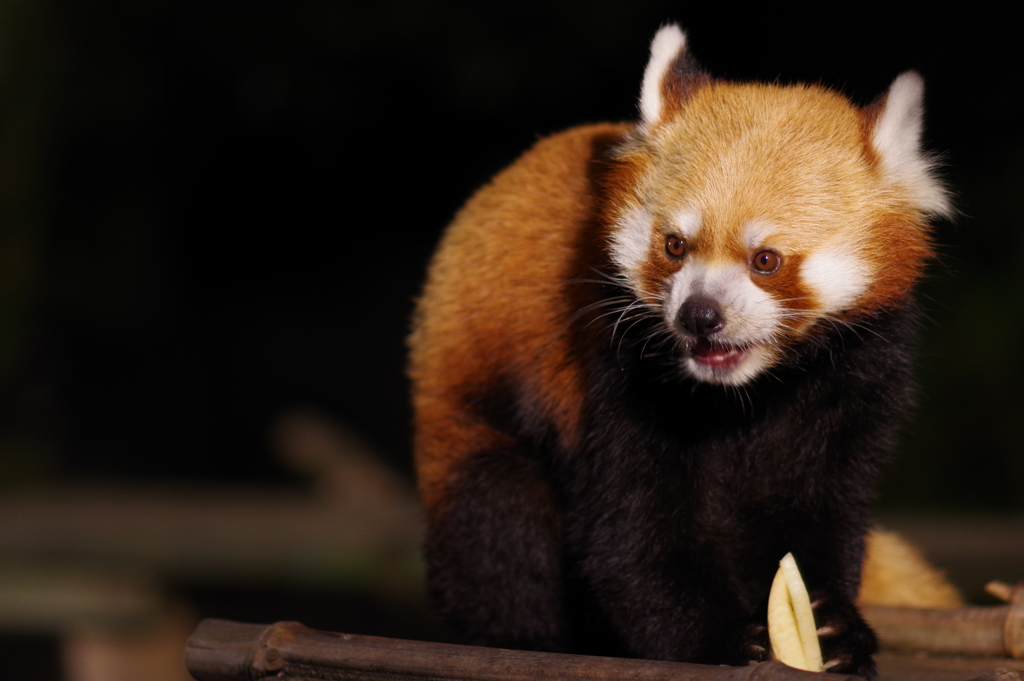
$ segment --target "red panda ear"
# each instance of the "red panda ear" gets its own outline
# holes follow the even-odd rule
[[[645,70],[639,105],[642,129],[646,132],[660,122],[668,119],[692,94],[694,90],[710,81],[709,77],[699,66],[690,54],[687,46],[685,33],[675,23],[661,27],[652,40],[650,58]]]
[[[909,71],[897,77],[884,97],[866,110],[865,114],[872,125],[871,143],[880,160],[884,181],[908,195],[912,203],[920,210],[937,215],[949,216],[952,211],[946,189],[934,175],[935,159],[921,150],[921,136],[923,125],[923,80],[917,72]]]

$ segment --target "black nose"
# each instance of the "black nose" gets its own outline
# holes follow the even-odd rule
[[[708,336],[721,330],[724,326],[724,321],[716,303],[708,298],[695,296],[686,300],[679,310],[679,320],[684,329],[696,336]]]

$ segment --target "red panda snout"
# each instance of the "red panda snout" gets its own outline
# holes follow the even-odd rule
[[[719,308],[717,302],[704,296],[694,295],[687,299],[679,310],[678,318],[683,328],[693,336],[704,337],[720,332],[724,326],[724,321]]]
[[[665,328],[677,337],[681,351],[681,368],[686,374],[701,382],[731,385],[741,385],[761,374],[778,360],[777,338],[784,331],[781,322],[785,314],[784,308],[773,295],[756,284],[747,264],[720,260],[708,261],[698,256],[681,263],[678,270],[668,276],[661,288],[667,292],[660,300]]]

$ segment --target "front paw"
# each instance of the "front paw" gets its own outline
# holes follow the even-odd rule
[[[878,644],[875,634],[866,623],[852,603],[843,603],[825,596],[820,596],[812,600],[812,608],[814,612],[825,671],[840,673],[856,674],[871,680],[878,674],[872,656],[877,650]]]
[[[768,627],[762,624],[750,624],[744,633],[742,648],[742,658],[749,663],[754,663],[763,661],[769,659],[771,647],[769,636]]]

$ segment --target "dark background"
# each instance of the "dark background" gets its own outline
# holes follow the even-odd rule
[[[689,30],[694,53],[714,74],[735,79],[824,82],[868,103],[903,69],[917,68],[928,81],[928,145],[942,152],[962,216],[936,230],[942,255],[924,288],[930,320],[920,361],[921,407],[885,489],[887,503],[979,509],[1024,509],[1020,421],[1022,364],[1017,342],[1024,319],[1020,216],[1022,68],[1014,22],[980,8],[922,15],[887,5],[805,14],[707,3],[629,2],[526,2],[467,6],[453,2],[88,2],[6,2],[2,11],[0,296],[0,485],[22,485],[56,478],[287,479],[268,452],[267,428],[282,409],[313,406],[357,427],[399,468],[408,471],[409,435],[403,344],[411,305],[440,231],[466,196],[539,137],[578,123],[632,118],[649,39],[664,20],[677,19]]]
[[[884,484],[883,507],[980,512],[1024,512],[1020,335],[1024,329],[1022,70],[1018,25],[978,3],[952,11],[911,12],[896,4],[857,4],[805,14],[762,3],[752,10],[732,3],[618,2],[421,3],[391,0],[355,4],[320,0],[211,2],[13,0],[0,5],[0,492],[93,481],[305,484],[273,457],[269,431],[287,409],[313,409],[360,432],[392,467],[411,479],[404,339],[412,305],[439,233],[467,196],[538,138],[578,123],[632,118],[650,38],[663,21],[677,19],[689,32],[692,50],[711,73],[733,79],[823,82],[867,104],[904,69],[920,70],[927,82],[927,145],[941,153],[961,217],[936,225],[940,255],[923,287],[928,320],[919,362],[920,407]],[[234,611],[220,595],[192,592],[206,614],[252,619],[305,618],[296,595],[236,597]]]

